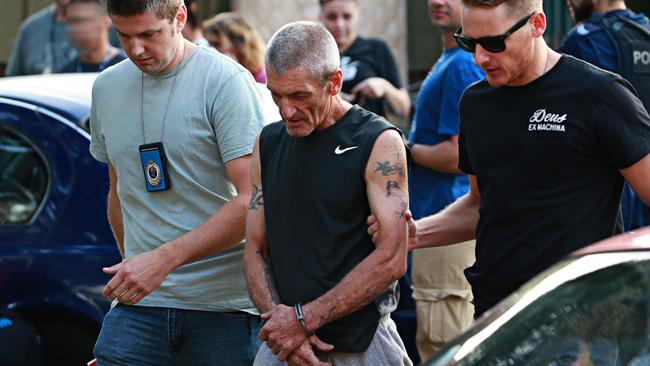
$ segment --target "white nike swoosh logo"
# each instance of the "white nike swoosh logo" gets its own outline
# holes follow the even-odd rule
[[[340,144],[335,150],[335,154],[339,155],[344,153],[350,150],[352,150],[358,148],[358,146],[348,147],[349,148],[340,149]]]

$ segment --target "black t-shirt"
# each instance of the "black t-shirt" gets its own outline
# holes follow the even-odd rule
[[[344,80],[342,90],[345,93],[350,93],[353,88],[360,83],[365,80],[372,77],[379,77],[385,79],[398,89],[402,88],[402,84],[397,66],[394,58],[388,46],[384,41],[377,39],[369,39],[357,37],[350,47],[341,56],[341,67],[343,71]],[[384,102],[384,98],[376,99],[368,99],[358,98],[352,102],[358,104],[365,109],[382,116],[386,115],[386,106]]]
[[[564,54],[556,66],[540,78],[524,86],[492,88],[485,79],[470,86],[463,95],[460,106],[461,130],[459,139],[460,167],[466,173],[476,175],[481,198],[477,231],[476,263],[465,272],[474,294],[477,315],[490,308],[532,277],[575,250],[613,234],[623,182],[619,169],[631,166],[650,153],[650,119],[629,83],[616,74],[607,72]]]
[[[260,139],[260,154],[266,230],[274,276],[280,298],[285,305],[292,306],[297,303],[307,303],[319,297],[335,286],[356,266],[375,249],[367,232],[366,220],[370,212],[365,181],[365,168],[375,141],[381,132],[394,127],[381,118],[355,106],[331,127],[303,138],[290,137],[281,121],[263,128]],[[364,352],[375,334],[379,318],[395,309],[398,292],[396,281],[379,298],[357,311],[320,328],[315,333],[324,341],[334,345],[337,352]]]
[[[119,53],[102,63],[98,64],[93,64],[85,63],[80,61],[79,57],[77,57],[68,63],[59,70],[58,73],[75,73],[100,72],[107,68],[116,64],[120,62],[126,58],[125,54]]]

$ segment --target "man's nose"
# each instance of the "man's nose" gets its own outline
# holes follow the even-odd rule
[[[482,67],[489,61],[490,57],[490,53],[483,48],[480,44],[476,44],[475,51],[473,55],[474,61],[474,62],[477,66]]]
[[[134,37],[130,40],[129,45],[130,50],[132,55],[136,56],[136,57],[144,53],[144,46],[142,41]]]
[[[288,120],[292,118],[295,114],[297,110],[292,104],[288,102],[282,101],[279,108],[280,112],[281,115],[284,120]]]
[[[342,17],[338,17],[336,20],[336,27],[339,29],[344,29],[345,27],[345,19]]]

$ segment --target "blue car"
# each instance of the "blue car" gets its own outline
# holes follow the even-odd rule
[[[88,132],[91,88],[96,74],[46,75],[0,79],[0,311],[9,311],[32,324],[41,347],[30,352],[41,353],[44,365],[81,365],[92,358],[92,347],[110,303],[100,293],[109,278],[100,268],[120,262],[120,257],[106,217],[106,199],[109,184],[107,166],[94,160],[88,151],[90,139]],[[0,365],[6,364],[0,354]]]

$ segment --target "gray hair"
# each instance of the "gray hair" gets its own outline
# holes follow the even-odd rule
[[[337,45],[332,35],[322,24],[308,21],[299,21],[284,25],[274,34],[269,42],[265,55],[265,61],[266,67],[271,69],[279,75],[294,69],[306,69],[314,79],[318,79],[324,84],[339,67],[340,63],[340,58]]]

